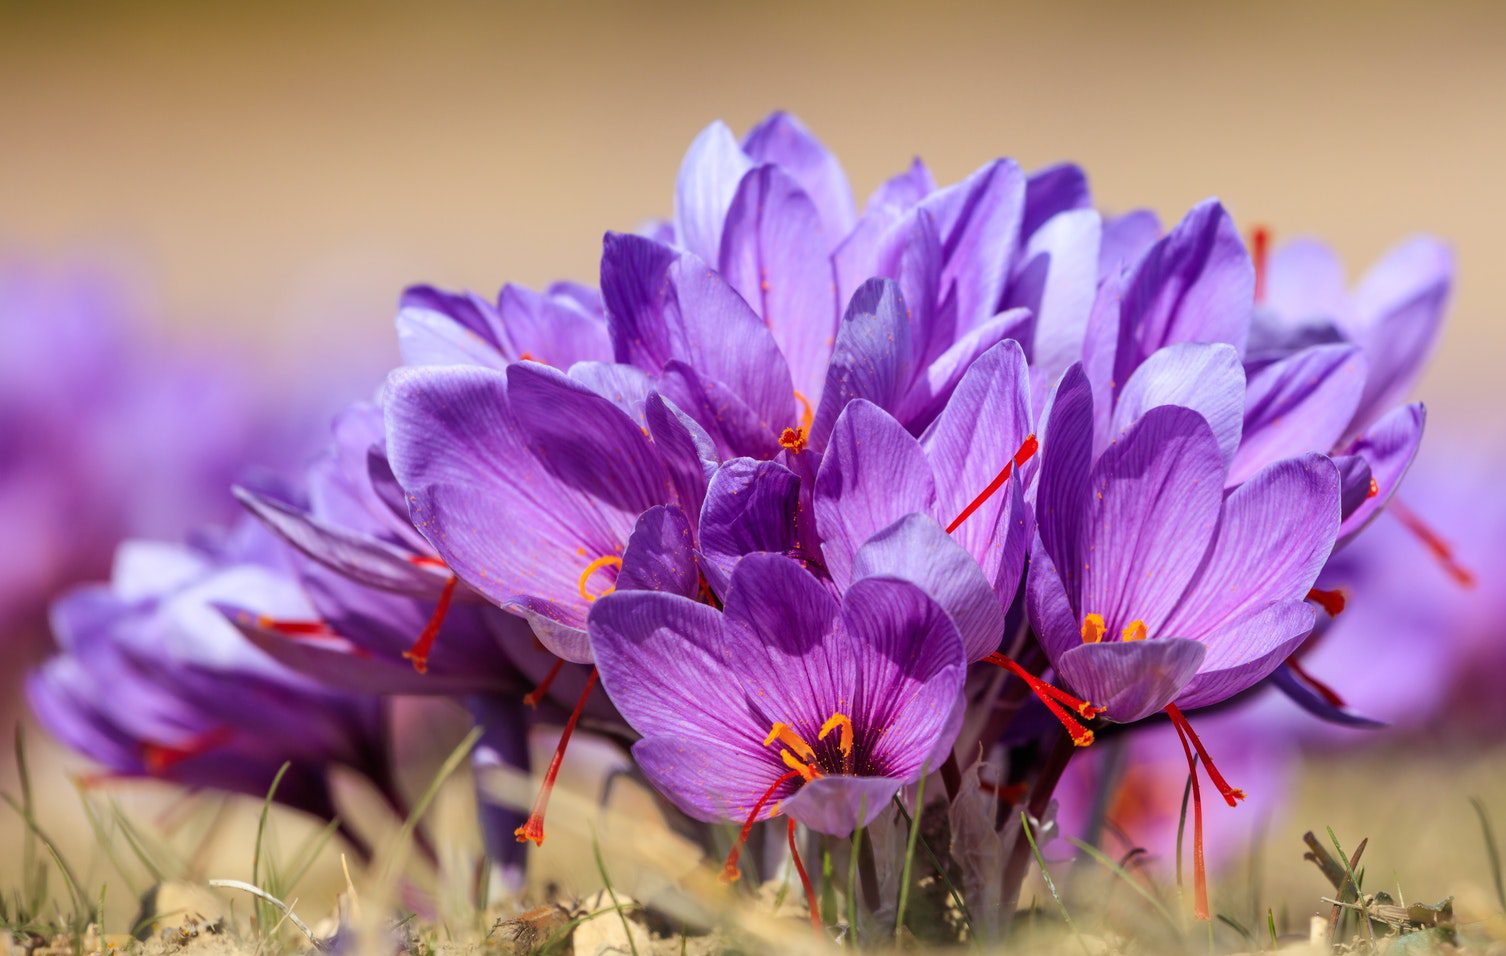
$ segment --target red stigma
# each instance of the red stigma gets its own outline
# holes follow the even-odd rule
[[[1368,490],[1366,496],[1367,500],[1374,498],[1379,495],[1380,489],[1378,481],[1376,478],[1372,477],[1369,482]]]
[[[435,556],[423,555],[413,555],[408,558],[409,563],[422,567],[429,567],[443,569],[448,569],[447,564],[441,559]]]
[[[1447,574],[1463,588],[1472,588],[1478,583],[1474,572],[1457,561],[1452,546],[1415,513],[1401,502],[1393,498],[1386,507],[1438,560]]]
[[[1194,917],[1202,921],[1208,921],[1210,917],[1207,894],[1207,881],[1204,851],[1202,810],[1200,792],[1194,757],[1184,733],[1182,724],[1173,719],[1173,723],[1186,757],[1194,807],[1194,828],[1193,851],[1194,877]]]
[[[1016,469],[1023,466],[1038,450],[1038,442],[1035,434],[1029,434],[1011,460],[1007,462],[989,485],[958,514],[946,528],[947,533],[952,533],[1002,487]]]
[[[311,636],[330,637],[335,636],[326,623],[320,620],[290,620],[273,618],[266,616],[259,616],[254,620],[258,628],[275,632],[288,637],[306,637]]]
[[[777,778],[754,805],[745,821],[733,846],[725,862],[719,879],[725,883],[735,882],[740,876],[738,865],[741,849],[745,844],[761,810],[780,786],[800,775],[800,771],[792,769]]]
[[[230,727],[222,726],[197,735],[181,745],[174,746],[143,742],[141,749],[143,763],[148,773],[154,776],[159,776],[179,764],[225,745],[234,736]]]
[[[822,930],[819,904],[811,881],[798,852],[795,839],[796,829],[796,822],[792,818],[787,820],[787,835],[789,847],[794,864],[806,894],[810,917],[813,927],[819,934]]]
[[[557,660],[545,677],[531,692],[524,696],[523,703],[530,708],[536,708],[557,678],[565,662],[562,658]]]
[[[428,659],[443,623],[452,600],[459,579],[452,575],[447,580],[442,590],[434,611],[422,631],[409,650],[405,651],[402,656],[411,661],[418,674],[426,674],[428,669]]]
[[[1347,707],[1346,703],[1340,695],[1324,682],[1315,677],[1301,666],[1297,659],[1297,655],[1293,655],[1286,663],[1288,667],[1304,681],[1312,687],[1329,705],[1342,709]]]
[[[1019,783],[1008,785],[1001,785],[980,780],[978,785],[982,791],[996,795],[1002,803],[1014,805],[1021,802],[1028,793],[1028,785],[1024,783]]]
[[[1337,618],[1346,608],[1347,600],[1345,592],[1340,589],[1327,589],[1311,588],[1307,595],[1306,599],[1320,605],[1330,618]]]
[[[1255,226],[1251,232],[1251,253],[1254,270],[1254,301],[1258,304],[1264,302],[1267,290],[1267,274],[1270,232],[1266,226]]]
[[[541,847],[544,840],[544,816],[570,739],[598,678],[597,669],[593,666],[585,686],[573,711],[567,721],[531,812],[525,824],[515,829],[515,838],[521,843],[531,840]]]
[[[1192,743],[1210,779],[1230,807],[1236,806],[1238,801],[1246,797],[1243,790],[1230,786],[1215,766],[1199,738],[1186,718],[1175,704],[1169,704],[1165,709],[1174,724]]]
[[[1093,731],[1085,727],[1063,707],[1069,707],[1084,719],[1091,719],[1103,713],[1104,709],[1082,700],[1044,681],[1027,671],[1016,662],[1001,653],[995,652],[982,659],[986,662],[1004,668],[1019,677],[1058,720],[1068,732],[1075,746],[1082,747],[1090,746],[1096,740]]]

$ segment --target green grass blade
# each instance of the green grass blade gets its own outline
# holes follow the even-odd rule
[[[0,794],[4,801],[14,809],[22,818],[28,829],[48,852],[66,882],[75,907],[75,917],[86,919],[90,917],[90,905],[74,872],[55,845],[40,828],[33,815],[26,811],[25,807],[9,794]]]
[[[468,757],[482,735],[484,728],[475,726],[460,742],[444,761],[433,779],[415,804],[399,829],[381,872],[384,880],[390,875],[397,854],[411,842],[418,825],[444,784]]]
[[[1176,859],[1175,876],[1179,899],[1183,899],[1185,895],[1184,890],[1183,870],[1184,852],[1184,838],[1190,799],[1195,771],[1195,759],[1194,766],[1189,771],[1181,802],[1176,839]]]
[[[1506,883],[1503,883],[1503,872],[1499,850],[1487,812],[1482,802],[1473,796],[1470,800],[1480,821],[1484,843],[1490,866],[1498,903],[1506,912]]]
[[[84,792],[81,788],[78,792],[80,802],[97,843],[103,850],[106,856],[126,886],[132,897],[140,897],[143,891],[131,876],[116,850],[112,834],[106,832],[102,821],[88,801]]]
[[[1149,903],[1167,922],[1173,929],[1180,930],[1180,926],[1175,916],[1167,909],[1162,901],[1138,882],[1121,866],[1097,848],[1085,842],[1069,836],[1066,840],[1080,850],[1086,853],[1120,879]]]
[[[281,782],[291,765],[290,761],[285,761],[274,776],[262,803],[253,847],[252,884],[265,889],[275,897],[281,894],[281,888],[269,885],[271,880],[263,881],[262,874],[263,849],[266,830],[271,809]],[[273,925],[274,914],[270,904],[258,898],[256,904],[258,926],[265,928]]]
[[[943,863],[924,837],[919,837],[919,844],[925,851],[939,877],[947,888],[952,899],[962,916],[971,936],[973,935],[973,925],[970,913],[960,892],[953,883]],[[895,804],[908,827],[914,827],[913,820],[896,795]]]
[[[284,893],[290,893],[300,882],[339,829],[341,820],[337,817],[332,819],[306,843],[289,866],[284,889]]]
[[[1086,953],[1087,947],[1055,885],[1034,837],[1027,812],[1023,810],[1020,813],[1021,826],[1042,875],[1043,881],[1061,913],[1064,922]]]
[[[908,901],[914,853],[919,835],[919,826],[917,820],[911,819],[909,829],[906,852],[903,863],[897,906],[895,928],[895,941],[901,941],[905,913]],[[923,806],[924,789],[928,768],[923,767],[917,786],[915,805],[918,816]],[[898,793],[895,799],[898,803]]]
[[[1279,949],[1279,942],[1275,919],[1273,910],[1268,908],[1267,916],[1268,918],[1267,922],[1271,945],[1273,951]]]
[[[36,855],[36,837],[29,827],[23,837],[22,871],[23,886],[28,893],[30,909],[34,911],[40,908],[45,898],[45,888],[37,885],[41,882]],[[25,737],[22,726],[18,721],[14,733],[14,749],[18,778],[21,790],[21,802],[27,816],[34,816],[34,802],[28,763],[25,747]]]
[[[859,890],[859,873],[861,845],[864,831],[864,827],[860,825],[854,830],[851,839],[846,906],[849,940],[850,944],[853,948],[857,948],[857,894]],[[860,801],[858,820],[866,819],[866,797]]]
[[[596,865],[606,891],[612,902],[612,907],[617,913],[620,919],[633,956],[639,956],[635,941],[632,933],[632,927],[619,901],[612,884],[601,852],[599,840],[597,834],[593,831],[592,838],[592,844]]]

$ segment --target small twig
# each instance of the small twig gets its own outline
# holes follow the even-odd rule
[[[307,925],[297,916],[289,905],[258,887],[242,881],[227,879],[209,879],[206,884],[212,887],[235,889],[248,893],[263,901],[273,905],[283,912],[286,917],[309,941],[317,949],[324,950],[328,944],[318,938]]]

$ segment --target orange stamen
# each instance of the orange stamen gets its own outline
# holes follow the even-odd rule
[[[211,751],[227,743],[234,736],[230,727],[222,726],[199,734],[180,745],[168,745],[152,743],[143,743],[141,748],[143,764],[150,775],[159,776],[178,764]]]
[[[1147,639],[1147,627],[1143,621],[1138,619],[1131,622],[1131,624],[1124,628],[1122,632],[1122,641],[1127,642],[1139,641]]]
[[[1101,614],[1091,613],[1084,617],[1081,632],[1082,639],[1085,644],[1095,644],[1101,642],[1106,630],[1106,624]]]
[[[791,428],[787,427],[783,431],[779,440],[780,446],[793,453],[799,453],[807,447],[808,440],[806,430],[802,428]]]
[[[962,510],[946,529],[947,533],[952,533],[993,495],[1001,488],[1015,470],[1020,467],[1034,455],[1038,449],[1038,442],[1035,435],[1031,434],[1025,440],[1010,461],[1006,463],[999,473],[979,495]]]
[[[418,674],[426,674],[428,669],[428,659],[452,601],[459,579],[452,575],[447,580],[442,590],[434,611],[420,634],[413,644],[402,656],[411,661]]]
[[[777,740],[790,748],[803,759],[810,762],[814,762],[816,758],[815,751],[802,737],[786,724],[779,722],[775,722],[763,743],[765,747],[769,746]]]
[[[740,877],[737,865],[740,853],[761,810],[780,786],[799,775],[799,770],[790,770],[775,780],[754,805],[740,831],[739,835],[726,860],[720,876],[722,882],[734,882]]]
[[[1442,565],[1445,571],[1462,587],[1473,588],[1477,581],[1475,574],[1457,561],[1452,546],[1430,527],[1414,512],[1394,497],[1386,508],[1432,552]]]
[[[1030,689],[1062,724],[1071,736],[1074,746],[1083,747],[1091,745],[1095,739],[1094,732],[1085,727],[1061,705],[1071,707],[1084,718],[1089,719],[1103,713],[1103,709],[1079,699],[1031,674],[1011,659],[995,651],[982,660],[1008,670],[1024,681]]]
[[[1307,599],[1321,606],[1331,619],[1338,617],[1346,608],[1347,600],[1345,592],[1340,589],[1325,589],[1311,588],[1307,595]]]
[[[1256,226],[1251,232],[1251,252],[1254,271],[1254,301],[1259,304],[1265,300],[1267,285],[1267,272],[1270,232],[1265,226]]]
[[[531,692],[524,696],[523,703],[530,708],[536,708],[557,678],[565,662],[562,658],[557,660],[545,677]]]
[[[785,749],[781,748],[780,756],[785,765],[798,774],[807,782],[821,777],[822,775],[813,765],[805,763]]]
[[[1196,770],[1196,763],[1181,724],[1173,720],[1173,725],[1177,732],[1188,763],[1194,809],[1194,829],[1193,852],[1194,874],[1194,915],[1196,919],[1206,921],[1210,919],[1207,895],[1207,882],[1203,838],[1203,824],[1200,791]]]
[[[1244,799],[1246,795],[1243,790],[1230,786],[1212,761],[1202,743],[1187,719],[1175,704],[1169,704],[1165,709],[1173,724],[1190,739],[1211,780],[1230,807],[1236,806],[1239,800]]]
[[[822,930],[822,926],[818,901],[811,881],[798,852],[795,841],[796,823],[791,817],[787,822],[787,831],[788,843],[792,858],[806,894],[811,921],[814,928],[819,934]]]
[[[515,837],[520,843],[532,840],[541,847],[544,838],[544,818],[550,796],[553,789],[570,739],[599,675],[594,665],[576,705],[567,721],[531,812],[524,825],[515,829]]]
[[[612,593],[615,589],[615,585],[611,585],[598,594],[593,594],[587,590],[587,581],[595,571],[605,567],[621,568],[622,560],[620,556],[610,554],[599,557],[588,564],[582,572],[578,581],[578,589],[581,596],[586,602],[593,602],[600,597]]]
[[[798,389],[793,392],[795,398],[801,407],[801,415],[800,430],[808,436],[813,424],[814,410],[809,400]]]
[[[839,750],[843,757],[844,772],[850,775],[853,771],[854,761],[853,753],[854,747],[854,730],[851,720],[846,715],[839,713],[833,713],[823,725],[818,734],[818,740],[824,740],[829,733],[840,728],[840,734],[838,742]]]

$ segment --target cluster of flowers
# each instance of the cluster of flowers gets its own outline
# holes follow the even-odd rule
[[[113,771],[256,792],[285,759],[295,765],[280,797],[327,813],[326,768],[339,762],[387,782],[379,701],[388,695],[439,694],[465,701],[487,732],[481,758],[527,769],[526,729],[539,720],[564,726],[532,813],[511,821],[494,807],[488,827],[497,860],[516,866],[519,842],[542,842],[549,792],[581,716],[627,739],[643,776],[679,811],[699,821],[757,822],[784,816],[793,853],[796,824],[841,837],[873,821],[904,787],[935,771],[952,793],[967,780],[1041,818],[1071,753],[1121,726],[1168,716],[1194,784],[1198,911],[1205,916],[1199,774],[1233,806],[1240,798],[1184,715],[1272,683],[1313,714],[1339,721],[1364,720],[1294,657],[1343,597],[1315,587],[1332,557],[1389,504],[1420,443],[1423,407],[1402,404],[1435,338],[1453,279],[1450,253],[1428,238],[1403,243],[1352,289],[1326,247],[1302,241],[1271,251],[1260,229],[1248,244],[1218,201],[1203,202],[1166,230],[1151,213],[1100,214],[1077,166],[1027,172],[1002,159],[943,189],[919,161],[877,189],[860,214],[838,163],[793,117],[775,113],[740,141],[721,123],[696,138],[679,171],[671,220],[604,238],[599,290],[565,282],[539,292],[508,285],[495,300],[420,286],[406,292],[396,321],[404,360],[374,402],[355,403],[336,422],[333,444],[294,487],[242,486],[236,492],[257,521],[189,547],[124,549],[112,585],[68,596],[53,612],[62,652],[30,681],[32,705],[55,733]]]

